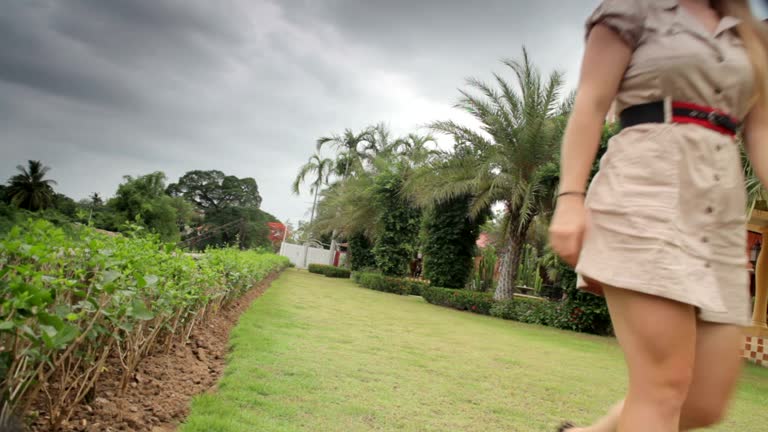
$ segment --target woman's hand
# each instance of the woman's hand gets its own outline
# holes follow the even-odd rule
[[[559,198],[553,218],[549,228],[550,242],[552,248],[564,261],[573,267],[577,264],[581,251],[584,238],[587,228],[587,211],[585,206],[583,197],[575,195],[564,195]]]

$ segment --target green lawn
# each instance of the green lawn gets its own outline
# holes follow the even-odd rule
[[[218,393],[199,397],[193,402],[191,415],[180,432],[365,431],[455,431],[470,432],[551,431],[562,418],[586,423],[600,415],[625,389],[624,368],[620,351],[613,339],[587,336],[459,312],[427,304],[420,297],[404,297],[358,288],[355,283],[289,270],[244,315],[232,335],[232,353]],[[768,430],[768,370],[750,366],[745,372],[730,419],[716,431],[758,432]]]

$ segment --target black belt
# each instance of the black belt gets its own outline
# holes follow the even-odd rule
[[[728,135],[734,136],[741,125],[740,121],[726,114],[712,108],[684,102],[672,102],[672,122],[694,124]],[[647,123],[665,123],[665,108],[663,100],[628,107],[619,114],[621,129]]]

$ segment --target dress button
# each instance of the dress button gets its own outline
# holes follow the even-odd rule
[[[715,148],[718,152],[722,150],[722,145],[720,145],[718,144]]]
[[[711,263],[707,262],[708,263],[705,263],[704,267],[708,269],[711,268]]]
[[[715,90],[715,94],[717,95],[721,95],[722,94],[722,90],[720,88],[716,88]]]
[[[721,181],[720,180],[720,176],[716,174],[715,176],[714,174],[714,180],[717,182]]]
[[[725,60],[724,56],[722,54],[718,54],[717,56],[717,60],[719,63],[723,63]]]
[[[709,238],[707,237],[702,237],[701,241],[703,242],[701,243],[707,243],[709,242]]]
[[[711,206],[706,207],[706,210],[705,210],[707,214],[712,214],[714,212],[714,208]]]

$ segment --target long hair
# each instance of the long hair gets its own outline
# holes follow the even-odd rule
[[[758,103],[768,106],[768,26],[753,15],[750,8],[748,0],[711,0],[712,7],[722,16],[730,16],[740,19],[741,23],[737,27],[738,35],[743,42],[753,67],[755,84],[755,97],[750,103]]]

